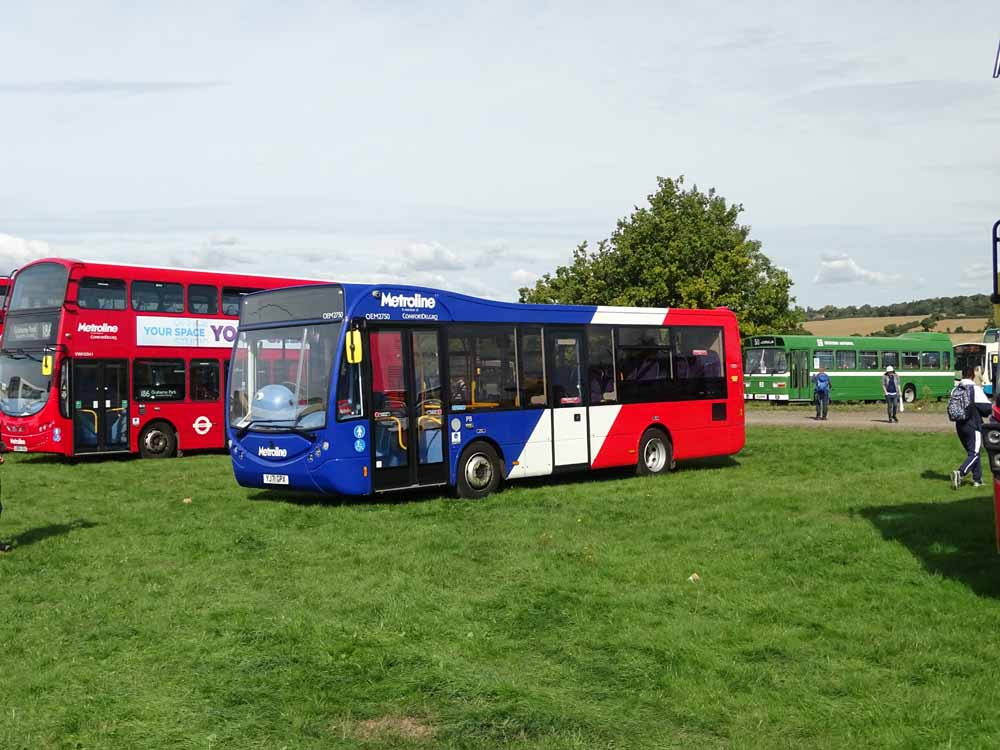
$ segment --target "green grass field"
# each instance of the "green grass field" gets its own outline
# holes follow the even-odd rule
[[[996,748],[1000,743],[1000,561],[994,551],[991,494],[986,487],[952,492],[945,477],[962,453],[954,436],[869,431],[853,433],[792,429],[753,429],[745,452],[733,459],[684,466],[666,478],[640,479],[619,473],[517,486],[484,502],[462,502],[435,497],[324,504],[243,490],[232,481],[226,456],[195,456],[168,462],[109,461],[71,465],[39,458],[15,458],[2,468],[5,511],[0,531],[18,547],[0,560],[2,650],[0,748],[41,748]]]

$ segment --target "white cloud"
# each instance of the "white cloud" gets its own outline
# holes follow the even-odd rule
[[[52,256],[55,254],[47,242],[39,240],[29,240],[5,234],[0,234],[0,273],[8,274],[13,270],[29,262],[40,258]]]
[[[510,273],[511,280],[517,284],[524,286],[532,284],[538,277],[538,275],[530,271],[523,269],[518,269]]]
[[[468,264],[453,251],[437,242],[430,243],[414,243],[402,249],[400,261],[402,269],[407,269],[423,271],[464,270]]]
[[[958,286],[963,289],[975,292],[986,293],[989,291],[992,285],[991,274],[991,266],[985,263],[975,263],[966,266],[962,269]]]
[[[901,276],[897,274],[890,274],[861,267],[854,259],[847,255],[841,254],[837,255],[821,255],[821,262],[813,283],[823,285],[850,284],[854,283],[885,284],[899,280]]]

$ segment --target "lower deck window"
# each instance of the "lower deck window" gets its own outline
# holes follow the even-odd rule
[[[185,399],[185,366],[183,360],[136,360],[133,369],[133,390],[135,400],[140,402],[163,401],[179,401]]]

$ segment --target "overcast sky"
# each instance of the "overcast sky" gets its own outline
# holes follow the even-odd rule
[[[790,270],[799,303],[809,305],[889,302],[928,296],[989,291],[989,229],[1000,213],[1000,81],[991,78],[1000,32],[1000,12],[991,2],[791,3],[781,12],[771,2],[608,4],[427,3],[213,2],[172,9],[167,3],[5,1],[0,19],[0,271],[45,254],[355,280],[395,279],[514,299],[517,287],[567,261],[576,243],[601,239],[654,189],[656,177],[679,175],[745,206],[744,219],[773,262]]]

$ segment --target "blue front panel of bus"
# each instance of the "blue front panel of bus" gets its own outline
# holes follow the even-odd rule
[[[337,424],[316,432],[315,442],[295,434],[282,433],[272,434],[250,432],[237,442],[231,433],[233,447],[231,451],[235,476],[241,486],[269,489],[288,489],[352,495],[368,494],[372,489],[366,437],[355,438],[354,433],[359,426],[367,433],[366,422],[356,421]]]

